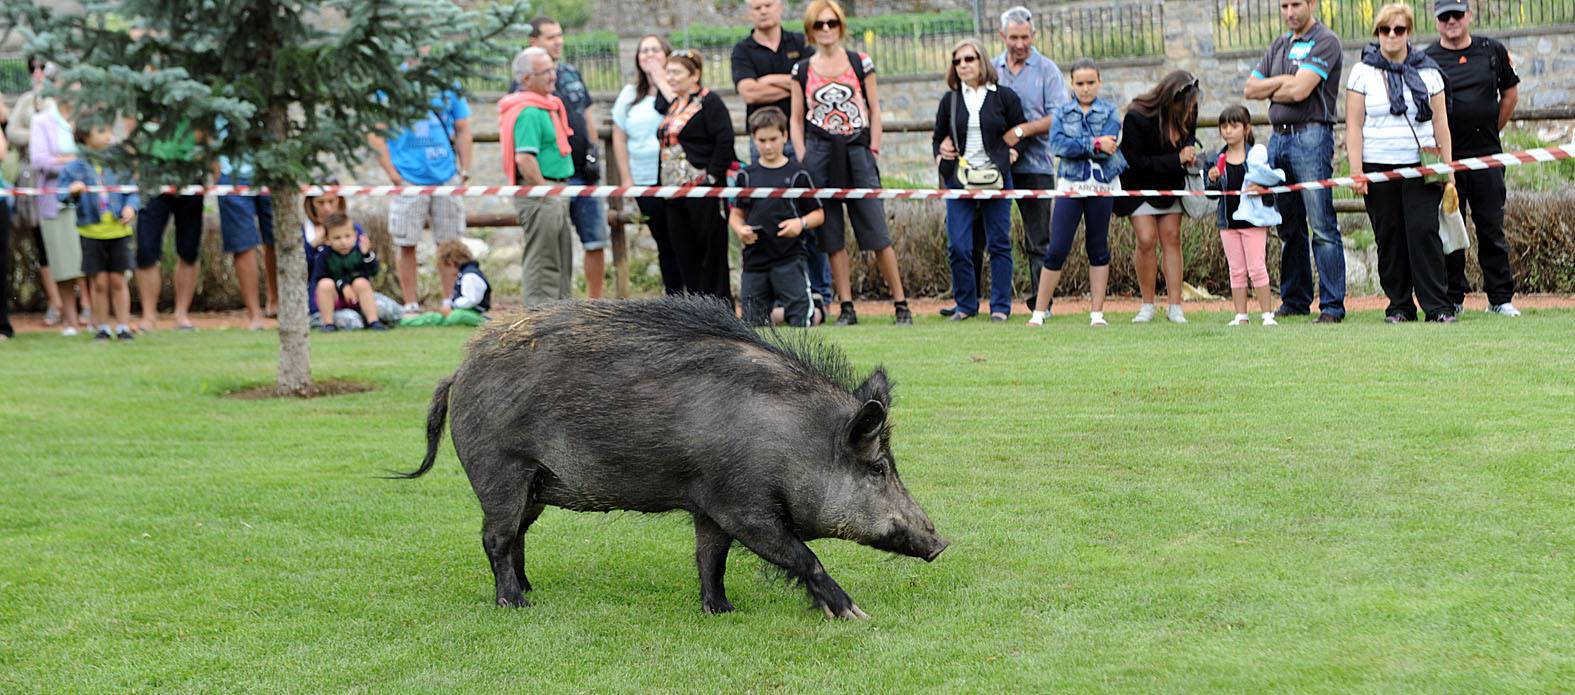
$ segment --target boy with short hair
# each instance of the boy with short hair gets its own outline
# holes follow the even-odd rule
[[[135,193],[97,193],[86,190],[93,186],[117,186],[129,180],[80,157],[66,164],[59,183],[66,191],[58,194],[62,204],[74,210],[62,210],[61,215],[74,214],[82,252],[82,273],[89,280],[93,315],[101,320],[95,337],[95,341],[108,341],[113,336],[122,341],[134,340],[130,326],[130,294],[125,274],[132,270],[131,224],[141,203]],[[88,153],[103,151],[112,144],[113,136],[108,125],[88,114],[81,114],[73,131],[74,140]],[[112,334],[108,321],[112,305],[116,325]]]
[[[355,226],[345,214],[335,213],[323,220],[328,244],[318,254],[312,270],[312,282],[320,311],[326,318],[338,309],[355,308],[366,318],[368,328],[380,331],[388,329],[379,319],[375,296],[371,283],[379,268],[375,252],[369,251],[363,253],[358,246]],[[325,320],[322,327],[323,333],[337,330],[332,320]]]
[[[444,325],[479,325],[487,319],[485,314],[491,307],[491,291],[490,284],[466,244],[460,240],[448,240],[439,245],[437,252],[439,268],[446,268],[457,276],[450,298],[445,300],[441,311],[445,318]]]
[[[825,213],[816,199],[755,198],[739,197],[729,215],[729,226],[743,243],[740,295],[746,323],[757,326],[771,326],[773,303],[783,308],[784,325],[807,327],[812,326],[815,318],[807,269],[804,230],[821,226]],[[749,134],[760,155],[757,163],[744,168],[737,178],[737,187],[784,188],[814,188],[813,181],[799,163],[785,156],[783,151],[788,137],[788,118],[780,109],[773,106],[759,109],[747,120]]]

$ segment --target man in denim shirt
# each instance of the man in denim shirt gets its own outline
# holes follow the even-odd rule
[[[1019,158],[1012,167],[1013,185],[1019,189],[1055,189],[1055,170],[1047,136],[1055,110],[1071,98],[1057,64],[1033,47],[1034,31],[1031,11],[1018,5],[1001,14],[999,35],[1007,49],[994,59],[1000,86],[1014,91],[1021,101],[1027,122],[1006,133],[1006,142],[1018,150]],[[1029,309],[1033,309],[1046,247],[1050,236],[1051,199],[1019,198],[1017,204],[1025,229],[1024,253],[1028,261],[1032,287],[1028,301]]]
[[[1275,40],[1246,83],[1244,95],[1249,100],[1270,100],[1269,117],[1274,131],[1269,144],[1270,166],[1284,169],[1290,182],[1323,180],[1331,176],[1334,144],[1332,124],[1337,120],[1343,57],[1338,36],[1316,20],[1317,0],[1279,0],[1280,12],[1290,30]],[[1312,234],[1311,246],[1318,273],[1320,315],[1313,323],[1339,323],[1344,317],[1345,275],[1344,251],[1329,189],[1316,189],[1278,197],[1277,202],[1284,219],[1278,230],[1283,243],[1281,274],[1281,303],[1276,316],[1309,315],[1313,284],[1307,237],[1310,225]]]

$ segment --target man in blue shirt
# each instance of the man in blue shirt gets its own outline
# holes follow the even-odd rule
[[[538,17],[531,20],[532,33],[529,41],[531,46],[543,48],[556,64],[557,78],[554,93],[564,104],[568,112],[569,127],[576,132],[570,139],[576,171],[567,183],[590,185],[598,183],[600,178],[596,145],[599,123],[590,93],[580,73],[575,67],[563,60],[564,34],[562,27],[556,20],[546,17]],[[608,226],[605,200],[598,198],[576,197],[570,201],[570,216],[584,251],[583,260],[588,298],[602,298],[605,272],[605,248],[609,245],[610,231]]]
[[[1033,44],[1035,33],[1031,11],[1019,5],[1001,14],[999,35],[1007,49],[994,59],[1001,87],[1010,89],[1019,96],[1027,121],[1005,134],[1006,142],[1018,151],[1020,157],[1012,167],[1013,186],[1019,189],[1055,189],[1054,164],[1047,136],[1055,109],[1071,98],[1057,64],[1037,51]],[[1032,286],[1027,302],[1031,311],[1034,307],[1043,260],[1050,234],[1051,199],[1019,198],[1016,203],[1025,229],[1024,254],[1028,260]]]
[[[369,143],[393,185],[463,185],[469,182],[469,166],[472,159],[472,135],[468,102],[452,91],[446,90],[433,98],[427,115],[404,129],[392,132],[386,141],[375,134],[368,136]],[[396,270],[407,315],[421,312],[417,290],[417,246],[424,228],[430,222],[434,243],[460,238],[466,226],[463,199],[455,196],[431,196],[403,195],[390,200],[388,228],[397,248]],[[450,288],[455,280],[455,271],[439,266],[440,287]]]

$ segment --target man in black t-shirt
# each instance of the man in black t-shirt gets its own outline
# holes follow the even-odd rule
[[[1496,40],[1470,35],[1472,13],[1466,0],[1435,0],[1435,10],[1439,39],[1424,51],[1438,63],[1445,78],[1448,97],[1448,117],[1454,155],[1457,159],[1502,153],[1499,133],[1509,121],[1518,100],[1519,78],[1506,48]],[[1457,190],[1474,223],[1477,235],[1477,252],[1489,305],[1488,312],[1511,317],[1521,315],[1513,304],[1514,280],[1503,230],[1506,193],[1504,169],[1500,168],[1456,172]],[[1468,288],[1465,273],[1466,249],[1447,255],[1448,297],[1459,315]]]
[[[1317,0],[1279,0],[1280,12],[1289,31],[1276,38],[1245,84],[1244,97],[1251,100],[1269,100],[1268,114],[1273,130],[1269,145],[1270,166],[1284,169],[1291,182],[1316,181],[1332,177],[1334,144],[1333,127],[1338,118],[1343,55],[1338,35],[1317,20]],[[1313,268],[1316,263],[1318,282],[1319,324],[1335,324],[1343,320],[1346,285],[1343,241],[1335,216],[1331,189],[1318,188],[1276,197],[1284,220],[1277,230],[1283,242],[1281,265],[1281,304],[1275,315],[1280,317],[1309,314],[1313,298]]]

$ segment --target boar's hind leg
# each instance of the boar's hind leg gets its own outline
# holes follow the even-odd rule
[[[495,579],[497,605],[522,607],[530,605],[522,596],[523,570],[523,531],[540,511],[539,506],[530,503],[531,491],[528,484],[532,473],[517,466],[511,467],[498,465],[485,468],[495,475],[510,479],[492,480],[485,493],[478,495],[484,514],[482,536],[484,549],[488,556]]]
[[[814,603],[832,618],[867,618],[835,580],[830,577],[812,550],[784,526],[767,526],[757,525],[735,532],[735,537],[753,552],[762,558],[784,569],[796,580],[804,585]]]
[[[533,588],[526,575],[523,563],[523,542],[524,536],[528,529],[537,519],[543,510],[545,505],[538,503],[529,506],[519,527],[518,538],[511,546],[511,560],[515,573],[519,580],[522,592],[531,592]]]
[[[733,541],[732,537],[711,519],[703,514],[696,512],[693,516],[696,539],[696,557],[703,611],[710,614],[731,612],[734,608],[726,598],[723,578],[726,567],[726,559]]]

